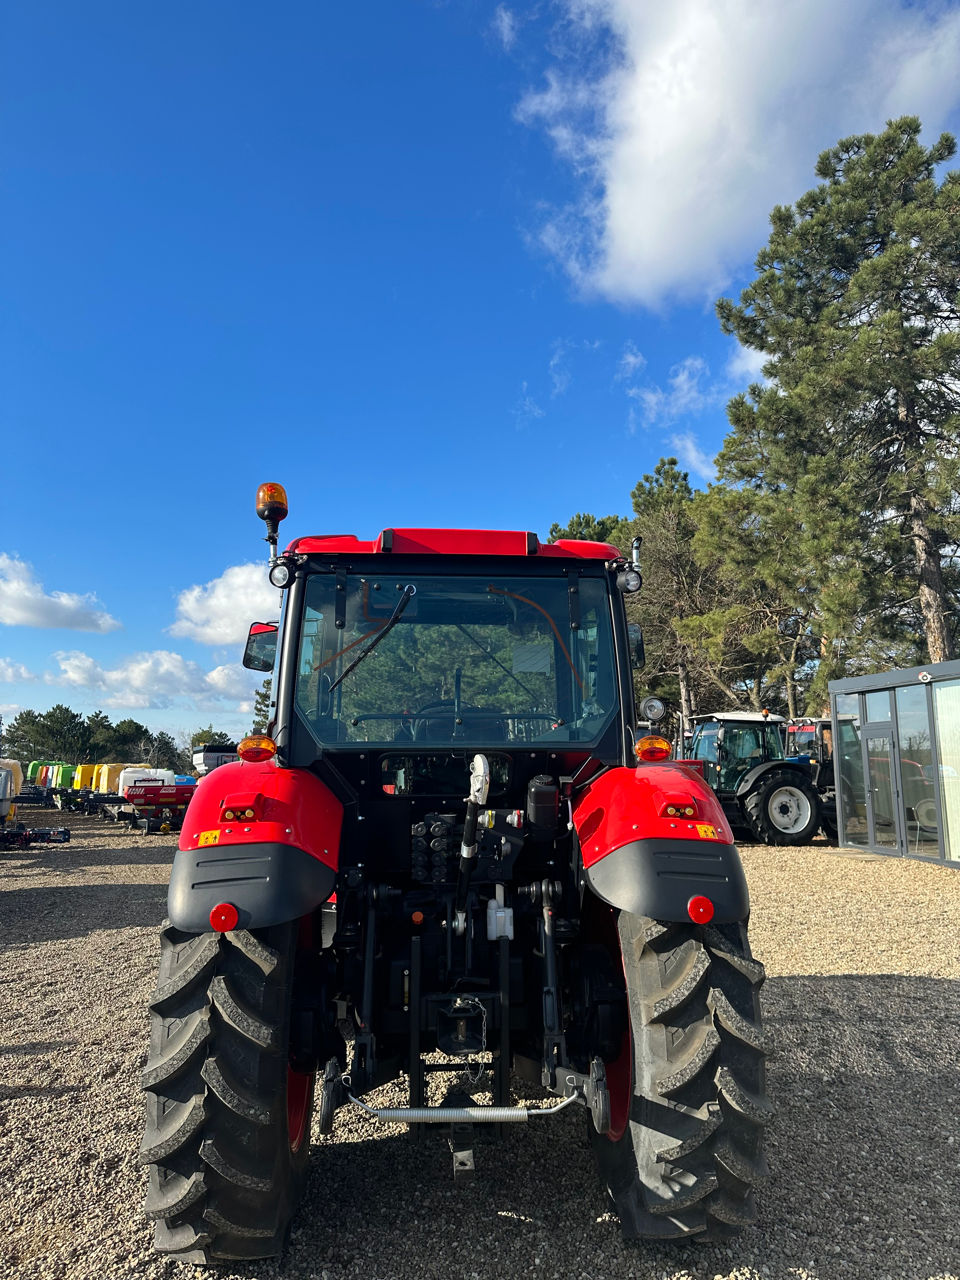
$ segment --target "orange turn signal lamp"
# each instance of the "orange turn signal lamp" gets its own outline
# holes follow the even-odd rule
[[[635,752],[638,760],[647,763],[664,761],[670,759],[672,752],[671,743],[666,739],[658,735],[646,735],[635,742]]]
[[[237,754],[242,761],[249,762],[263,762],[269,760],[276,754],[277,744],[273,739],[265,735],[250,735],[242,740],[237,746]]]

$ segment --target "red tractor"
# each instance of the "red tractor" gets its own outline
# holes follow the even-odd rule
[[[264,1257],[282,1251],[309,1161],[311,1127],[328,1134],[341,1110],[448,1136],[457,1177],[472,1172],[474,1135],[517,1122],[548,1126],[569,1106],[582,1106],[599,1171],[627,1238],[727,1238],[755,1219],[753,1187],[763,1177],[762,1134],[767,1115],[758,995],[764,968],[749,954],[747,885],[728,822],[714,793],[691,771],[670,761],[670,744],[651,732],[637,741],[632,669],[639,647],[626,619],[625,597],[641,587],[637,566],[608,544],[563,540],[545,546],[531,533],[392,529],[367,542],[350,536],[299,537],[277,556],[277,522],[287,514],[283,488],[265,484],[257,495],[272,551],[270,581],[283,592],[282,622],[253,624],[244,662],[276,676],[270,732],[238,744],[239,758],[201,779],[187,813],[173,867],[145,1074],[147,1201],[157,1249],[191,1262]],[[363,1100],[372,1090],[403,1075],[409,1082],[408,1106],[385,1109]],[[546,1102],[518,1104],[511,1100],[511,1072],[544,1086]]]

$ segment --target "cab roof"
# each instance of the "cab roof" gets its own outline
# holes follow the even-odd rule
[[[402,554],[406,555],[497,556],[537,556],[612,560],[621,559],[621,552],[609,543],[564,539],[542,544],[535,533],[520,531],[427,529],[384,529],[375,540],[362,540],[353,535],[320,535],[295,538],[286,549],[286,554],[363,555]]]
[[[747,722],[752,723],[773,723],[777,724],[786,722],[784,717],[774,713],[765,713],[752,711],[734,711],[694,716],[692,720],[696,723],[716,722],[723,723]]]

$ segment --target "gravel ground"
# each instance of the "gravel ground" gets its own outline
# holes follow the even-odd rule
[[[175,842],[73,817],[73,843],[5,855],[0,900],[2,1010],[0,1108],[0,1277],[110,1280],[114,1277],[327,1280],[364,1275],[368,1280],[489,1279],[525,1273],[543,1280],[848,1280],[959,1280],[960,1245],[960,870],[814,848],[743,848],[753,904],[751,944],[768,969],[762,1004],[771,1045],[768,1088],[778,1111],[767,1142],[772,1179],[761,1195],[761,1221],[730,1246],[625,1246],[600,1193],[578,1108],[543,1124],[512,1127],[500,1144],[478,1143],[476,1181],[454,1188],[447,1148],[439,1133],[417,1146],[399,1129],[382,1130],[341,1111],[332,1138],[314,1137],[310,1184],[284,1260],[211,1270],[174,1263],[155,1254],[140,1210],[145,1178],[135,1158],[143,1126],[139,1076],[147,1040],[146,1006],[157,966],[157,934]],[[399,1088],[379,1092],[378,1105],[403,1105]]]

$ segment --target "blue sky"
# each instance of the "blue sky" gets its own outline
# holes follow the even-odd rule
[[[0,713],[65,703],[181,733],[207,723],[242,732],[257,679],[237,665],[247,621],[273,611],[253,497],[261,480],[284,482],[292,505],[285,536],[340,530],[370,537],[386,525],[548,528],[576,512],[628,512],[630,488],[665,455],[675,454],[703,486],[726,429],[724,403],[753,377],[757,364],[719,333],[712,302],[745,286],[774,202],[794,200],[813,184],[816,155],[848,133],[879,130],[891,115],[919,114],[927,142],[959,125],[960,6],[885,0],[680,1],[663,9],[640,0],[369,0],[363,5],[206,0],[152,5],[121,0],[34,0],[8,9],[0,44],[0,398],[6,501],[0,552]]]

